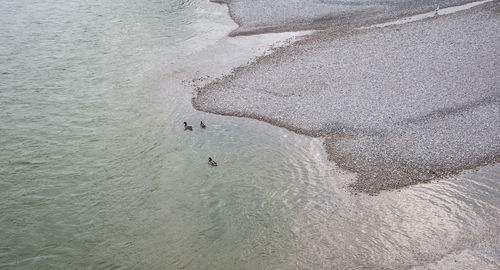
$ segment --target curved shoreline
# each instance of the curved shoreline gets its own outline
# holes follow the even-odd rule
[[[350,185],[353,190],[371,194],[454,175],[460,172],[500,161],[500,109],[499,82],[494,75],[499,73],[500,37],[495,29],[500,25],[497,3],[489,3],[469,11],[425,20],[420,22],[378,29],[323,31],[286,47],[280,48],[270,55],[258,58],[250,65],[236,68],[232,74],[197,89],[197,96],[191,101],[196,109],[217,114],[253,118],[306,135],[325,138],[324,145],[330,159],[342,168],[357,174],[357,181]]]

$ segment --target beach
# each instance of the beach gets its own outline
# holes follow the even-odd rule
[[[407,0],[397,1],[375,0],[342,1],[328,0],[317,1],[299,0],[279,0],[275,1],[259,0],[250,1],[240,0],[211,0],[211,2],[228,4],[230,17],[240,26],[231,32],[229,36],[250,35],[264,33],[293,31],[314,29],[321,30],[336,27],[354,27],[366,24],[373,24],[379,22],[434,10],[443,7],[458,5],[474,1],[466,0],[425,0],[417,1]]]
[[[217,114],[254,118],[306,135],[324,137],[324,146],[330,159],[341,168],[356,174],[356,180],[349,186],[353,191],[371,194],[455,175],[463,171],[498,162],[500,157],[500,33],[499,4],[491,2],[471,9],[444,16],[437,16],[416,22],[379,28],[363,29],[348,27],[335,27],[320,31],[290,45],[277,49],[269,55],[255,59],[251,64],[237,68],[229,75],[198,88],[192,104],[196,109]]]

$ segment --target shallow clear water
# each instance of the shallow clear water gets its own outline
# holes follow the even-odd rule
[[[499,262],[500,168],[494,165],[452,179],[374,196],[351,195],[345,188],[353,176],[339,171],[326,160],[321,140],[305,137],[253,120],[212,115],[195,111],[191,107],[192,88],[181,81],[209,75],[216,76],[262,52],[275,41],[287,38],[289,34],[229,38],[225,36],[235,26],[226,14],[227,8],[200,0],[186,1],[58,1],[54,0],[24,1],[5,0],[0,3],[0,269],[270,269],[363,267],[442,266],[457,263],[494,268]],[[214,157],[221,165],[215,169],[207,166],[208,155]],[[194,132],[183,132],[182,121],[194,124]],[[199,119],[207,123],[207,130],[197,129]]]

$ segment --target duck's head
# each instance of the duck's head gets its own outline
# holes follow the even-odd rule
[[[212,161],[212,158],[211,157],[207,158],[210,160],[208,161]]]
[[[187,126],[187,122],[184,122],[184,126]]]

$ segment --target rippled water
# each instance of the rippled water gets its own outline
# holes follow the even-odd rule
[[[225,7],[199,0],[187,1],[59,1],[55,0],[23,1],[3,0],[0,6],[0,269],[269,269],[365,267],[445,267],[455,264],[494,268],[499,262],[500,166],[491,166],[452,179],[382,194],[376,197],[349,194],[344,187],[354,176],[340,172],[326,160],[321,140],[301,136],[254,120],[217,116],[194,111],[190,103],[192,89],[181,81],[208,75],[215,76],[259,53],[273,42],[286,38],[288,34],[230,38],[225,37],[234,26],[227,15]],[[214,157],[221,165],[215,169],[207,166],[208,155]],[[194,124],[195,132],[183,132],[182,121]],[[207,123],[207,130],[197,129],[199,119]]]

